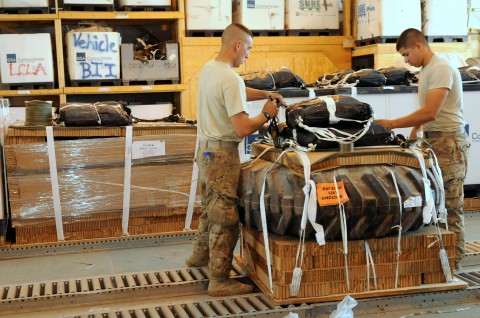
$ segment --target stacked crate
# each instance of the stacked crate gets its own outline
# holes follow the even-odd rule
[[[62,216],[62,226],[66,241],[118,237],[122,236],[125,156],[125,137],[79,139],[78,135],[98,135],[102,132],[106,135],[125,135],[124,128],[116,127],[101,129],[59,128],[56,134],[75,138],[55,141],[55,147]],[[154,126],[145,129],[133,129],[133,156],[131,172],[128,235],[145,235],[183,231],[188,203],[196,135],[192,134],[182,134],[182,129],[171,129]],[[15,230],[16,244],[32,244],[58,241],[48,156],[46,143],[41,141],[45,131],[40,129],[18,129],[12,128],[9,137],[10,142],[5,147],[12,226]],[[197,226],[200,207],[198,198],[195,205],[192,226],[194,230]],[[162,143],[165,151],[163,155],[156,153],[152,156],[138,156],[161,148]]]
[[[443,284],[448,289],[439,256],[439,249],[438,240],[433,227],[427,227],[422,230],[404,235],[401,239],[401,253],[398,260],[399,269],[398,274],[398,286],[395,287],[397,259],[397,236],[374,239],[349,241],[347,257],[349,280],[348,288],[342,241],[328,242],[322,246],[313,241],[305,242],[305,248],[300,289],[297,296],[291,296],[290,287],[296,262],[296,257],[298,246],[298,238],[287,237],[269,234],[269,243],[271,258],[273,282],[273,292],[270,292],[265,249],[262,232],[250,229],[243,229],[244,236],[247,246],[243,259],[238,258],[241,262],[248,262],[247,269],[251,277],[264,292],[268,294],[277,302],[283,304],[288,303],[316,301],[327,301],[335,299],[342,299],[345,294],[355,295],[361,297],[369,292],[376,292],[385,291],[385,295],[394,294],[395,288],[403,288],[401,292],[408,292],[404,288],[417,288],[435,284]],[[455,238],[452,232],[442,231],[442,237],[448,257],[450,265],[454,265],[454,252]],[[376,273],[376,287],[372,268],[367,268],[366,242],[370,248]]]

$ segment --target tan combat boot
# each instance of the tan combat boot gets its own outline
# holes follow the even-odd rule
[[[191,255],[187,258],[186,263],[187,267],[203,267],[208,265],[209,256],[208,255],[208,241],[205,245],[202,241],[202,243],[197,243],[194,245],[194,249]]]
[[[209,283],[208,290],[208,294],[213,297],[238,295],[250,293],[254,291],[254,286],[246,284],[241,283],[233,279],[213,279],[211,278]]]

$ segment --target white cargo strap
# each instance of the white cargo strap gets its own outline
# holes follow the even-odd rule
[[[439,214],[438,219],[438,221],[445,224],[446,225],[446,229],[448,232],[447,211],[445,204],[445,192],[442,173],[440,167],[439,167],[437,158],[434,152],[431,148],[426,149],[431,153],[433,159],[432,162],[432,170],[435,178],[439,186],[440,190],[440,202],[438,210]]]
[[[448,256],[445,249],[442,237],[440,230],[440,228],[436,214],[433,214],[433,219],[436,230],[437,237],[437,241],[439,245],[439,256],[441,263],[442,268],[446,281],[449,282],[453,281],[453,279],[451,275],[450,266],[448,259]],[[431,244],[427,247],[431,247],[435,242]]]
[[[419,150],[413,146],[410,146],[409,150],[410,149],[418,159],[422,173],[423,179],[425,198],[426,205],[423,209],[423,223],[426,224],[430,223],[431,221],[434,208],[435,208],[433,195],[432,190],[430,187],[430,181],[427,176],[423,154]]]
[[[273,162],[271,166],[265,171],[265,175],[263,180],[261,193],[260,196],[260,203],[261,221],[265,248],[267,265],[270,291],[273,293],[273,284],[271,266],[271,262],[269,246],[268,235],[268,230],[266,218],[265,197],[265,189],[267,174],[271,169],[281,158],[285,154],[293,149],[286,149],[278,156],[275,162]]]
[[[403,208],[401,196],[398,186],[398,184],[394,173],[392,169],[386,168],[390,173],[392,177],[396,192],[398,197],[399,205],[399,225],[392,227],[393,228],[398,228],[397,245],[396,271],[395,278],[395,288],[398,288],[399,265],[400,261],[401,251],[401,242],[402,226]]]
[[[340,198],[337,182],[335,174],[334,175],[333,179],[334,183],[339,206],[339,215],[341,227],[342,240],[344,257],[345,269],[347,287],[347,291],[351,290],[350,289],[350,284],[348,266],[348,243],[347,236],[348,234],[347,229],[347,225],[345,211],[343,203],[341,203]]]
[[[299,243],[297,249],[295,266],[290,287],[290,292],[291,296],[295,296],[298,294],[301,282],[302,271],[304,251],[305,230],[308,219],[316,232],[315,236],[316,240],[319,245],[325,245],[324,229],[321,224],[316,223],[317,207],[316,184],[311,178],[311,163],[306,153],[301,151],[295,151],[296,155],[301,159],[304,170],[305,186],[304,185],[303,190],[305,197],[301,223],[301,227],[299,235],[300,237]]]
[[[58,178],[56,159],[54,139],[53,130],[53,126],[46,126],[46,132],[48,153],[49,161],[51,182],[52,188],[52,194],[54,210],[57,238],[60,242],[65,240],[63,226],[63,221],[61,208],[59,187]]]
[[[123,208],[122,219],[122,233],[125,237],[129,235],[128,231],[129,217],[130,200],[131,178],[131,174],[132,152],[132,126],[126,126],[125,154],[124,180]]]
[[[305,229],[307,220],[303,221],[306,214],[309,220],[316,233],[315,236],[317,242],[320,246],[325,244],[324,229],[321,224],[316,223],[317,211],[317,204],[316,187],[315,183],[311,178],[311,164],[308,156],[305,152],[299,151],[295,151],[296,155],[301,159],[304,170],[305,186],[303,187],[303,191],[305,195],[304,207],[302,217],[302,226],[305,221]]]
[[[377,280],[375,267],[373,257],[367,240],[365,240],[366,263],[367,269],[367,290],[370,290],[370,266],[371,266],[373,274],[374,282],[375,289],[377,289]]]
[[[190,188],[188,204],[187,209],[184,231],[191,230],[191,223],[193,215],[195,202],[196,194],[198,179],[198,165],[196,160],[197,156],[198,149],[199,143],[199,139],[197,135],[194,156],[192,171],[191,184]]]
[[[352,122],[365,123],[364,128],[352,134],[346,132],[332,127],[311,127],[303,123],[303,120],[300,116],[295,119],[299,127],[311,132],[320,140],[337,142],[342,143],[352,143],[358,140],[365,135],[374,119],[373,116],[370,119],[361,121],[357,120],[338,118],[343,121],[348,121]],[[335,131],[338,135],[334,134]]]

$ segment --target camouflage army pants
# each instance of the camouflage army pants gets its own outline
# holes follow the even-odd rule
[[[196,159],[199,170],[198,182],[200,187],[203,211],[195,239],[196,249],[199,245],[209,256],[209,261],[208,265],[211,278],[223,279],[229,277],[233,256],[233,251],[237,243],[239,232],[239,216],[237,208],[238,198],[237,193],[240,174],[240,161],[238,151],[238,143],[232,142],[200,142]]]
[[[464,196],[463,186],[467,170],[467,153],[470,146],[470,142],[466,133],[428,138],[427,140],[437,157],[442,174],[445,192],[445,203],[448,215],[448,222],[449,230],[456,234],[455,249],[455,262],[459,263],[465,255],[464,218],[463,208]]]

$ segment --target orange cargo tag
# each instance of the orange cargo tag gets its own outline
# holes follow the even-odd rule
[[[337,205],[339,204],[337,194],[334,183],[320,183],[316,185],[317,189],[317,195],[318,201],[320,206],[326,206]],[[349,199],[344,186],[343,181],[339,181],[341,182],[337,182],[338,191],[340,198],[340,202],[343,203],[347,202]]]

